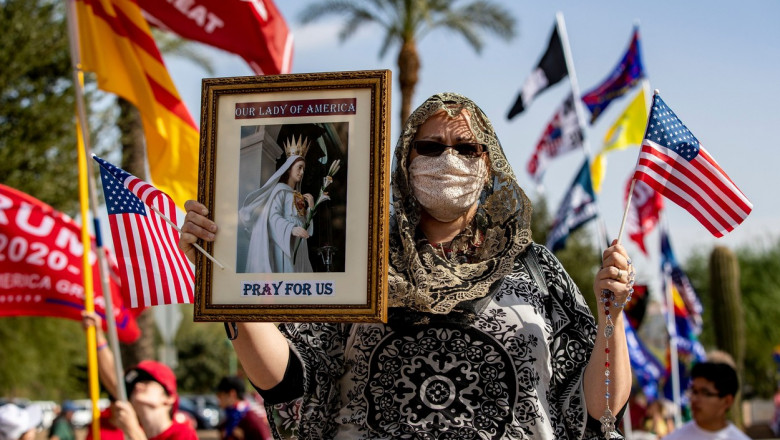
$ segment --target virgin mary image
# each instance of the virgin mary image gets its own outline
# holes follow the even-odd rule
[[[301,194],[300,189],[305,167],[304,159],[310,144],[307,138],[293,136],[284,143],[284,149],[287,159],[261,187],[247,195],[239,211],[239,219],[250,234],[245,273],[268,273],[313,272],[305,240],[313,235],[313,222],[304,230],[305,218],[315,202],[311,194]],[[302,243],[295,250],[297,241]]]

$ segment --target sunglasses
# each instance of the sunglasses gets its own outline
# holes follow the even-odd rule
[[[475,158],[481,156],[483,152],[488,148],[485,144],[465,142],[450,146],[435,141],[423,140],[413,141],[413,146],[417,153],[421,155],[433,157],[441,155],[447,148],[451,148],[457,152],[457,154],[468,157]]]

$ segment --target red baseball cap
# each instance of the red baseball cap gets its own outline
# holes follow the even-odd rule
[[[175,398],[173,408],[173,412],[177,411],[179,404],[179,397],[177,393],[177,384],[174,372],[165,364],[152,360],[144,360],[127,371],[125,375],[125,381],[128,394],[131,394],[137,382],[145,380],[152,380],[160,384],[165,390],[168,395]]]

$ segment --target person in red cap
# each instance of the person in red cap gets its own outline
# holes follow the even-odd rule
[[[99,315],[85,313],[83,320],[84,327],[92,326],[96,327],[98,354],[98,369],[100,381],[108,392],[114,399],[111,409],[111,423],[124,432],[126,438],[132,440],[196,440],[197,434],[193,427],[187,423],[177,421],[174,416],[179,404],[176,379],[172,370],[166,365],[153,360],[145,360],[128,369],[124,377],[127,394],[129,401],[116,400],[118,387],[113,352],[108,348]]]

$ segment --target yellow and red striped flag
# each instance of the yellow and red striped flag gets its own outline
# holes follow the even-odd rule
[[[146,141],[147,159],[153,184],[169,195],[180,208],[187,199],[195,199],[197,195],[198,154],[199,138],[198,128],[175,87],[140,9],[134,0],[76,0],[81,64],[82,69],[96,73],[99,88],[122,97],[135,105],[141,114]]]

